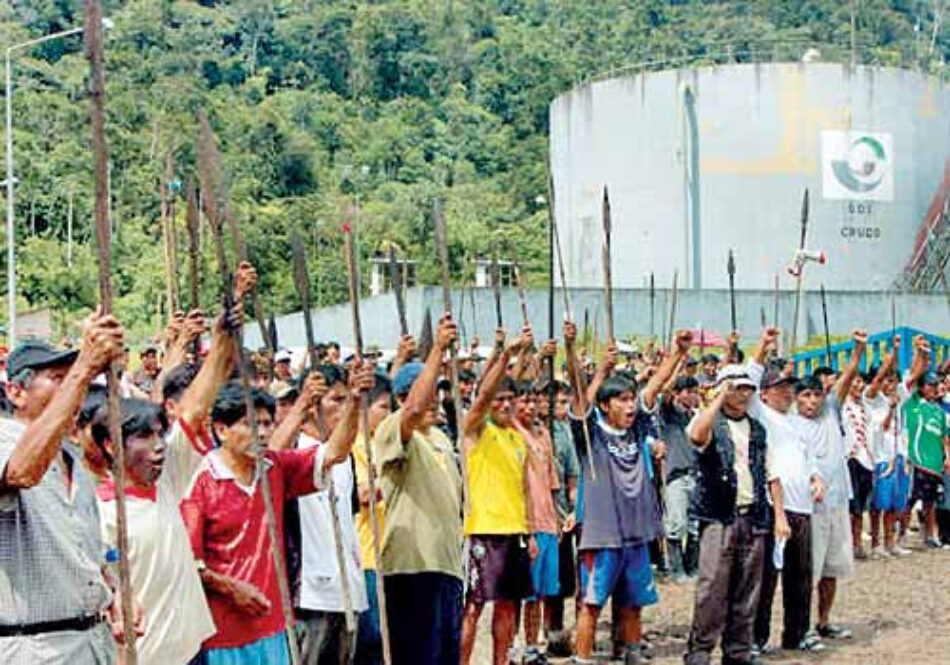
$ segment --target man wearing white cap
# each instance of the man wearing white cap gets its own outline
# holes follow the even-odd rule
[[[694,417],[687,428],[687,434],[698,450],[696,487],[690,514],[700,522],[699,577],[687,653],[684,659],[685,665],[710,665],[716,643],[721,641],[724,665],[745,665],[759,661],[752,656],[753,627],[759,593],[766,533],[774,526],[776,538],[787,538],[789,530],[785,517],[782,489],[772,468],[763,425],[747,413],[757,387],[743,366],[727,365],[719,373],[717,382],[719,390],[707,408]],[[767,495],[770,491],[773,504],[770,508]]]

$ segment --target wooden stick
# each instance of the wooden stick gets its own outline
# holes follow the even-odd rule
[[[824,333],[826,354],[826,358],[829,368],[832,368],[832,356],[828,316],[826,297],[824,285],[823,282],[820,286],[820,291],[823,320]]]
[[[456,438],[455,445],[459,455],[463,484],[463,516],[468,516],[468,485],[467,460],[464,448],[463,435],[464,422],[461,398],[458,381],[458,353],[457,343],[450,346],[450,362],[449,367],[453,401],[456,417]],[[452,309],[446,228],[444,215],[440,203],[437,199],[434,203],[434,212],[436,235],[441,269],[443,300],[444,311],[451,315]]]
[[[554,242],[556,222],[555,218],[553,176],[549,166],[547,183],[548,195],[548,277],[549,284],[548,291],[548,339],[555,339],[555,296],[554,292],[555,286],[554,276],[555,254]],[[547,416],[549,433],[553,443],[556,406],[555,365],[556,354],[549,358],[547,375],[547,382],[548,412]]]
[[[559,232],[555,223],[553,226],[553,237],[559,272],[561,283],[566,319],[573,322],[573,315],[568,286],[566,280],[564,263],[559,236]]]
[[[402,271],[396,260],[395,249],[394,245],[390,243],[389,250],[389,272],[396,303],[401,336],[405,336],[409,334],[409,330],[403,292],[403,288]]]
[[[200,274],[199,270],[200,252],[200,224],[197,198],[193,181],[189,180],[186,185],[186,223],[188,235],[189,277],[190,308],[195,309],[200,307],[199,294]]]
[[[605,185],[603,190],[602,211],[603,237],[602,257],[606,311],[605,312],[608,344],[615,342],[614,319],[612,292],[611,253],[611,210],[607,186]]]
[[[265,450],[260,437],[256,412],[254,407],[241,328],[228,331],[234,337],[239,356],[237,365],[245,403],[246,415],[251,433],[251,438],[255,459],[255,473],[260,483],[271,552],[274,562],[284,619],[286,636],[292,665],[300,665],[301,659],[296,639],[295,622],[283,551],[284,543],[277,530],[277,524],[269,477],[264,461]],[[222,294],[225,311],[229,313],[233,305],[233,274],[225,254],[219,214],[219,196],[221,192],[216,185],[215,173],[216,163],[209,149],[209,139],[213,139],[209,128],[199,139],[198,154],[199,173],[202,187],[202,200],[211,231],[222,281]]]
[[[530,326],[530,320],[528,314],[525,287],[522,274],[517,260],[515,260],[513,267],[515,274],[519,304],[522,317],[522,326]]]
[[[111,277],[111,231],[109,221],[108,152],[104,129],[105,121],[105,91],[103,71],[103,50],[101,34],[101,9],[98,0],[85,0],[85,15],[84,36],[86,55],[90,64],[91,123],[95,170],[95,219],[98,260],[98,276],[102,314],[111,314],[113,303]],[[136,638],[129,558],[127,511],[125,497],[125,454],[120,421],[121,413],[119,370],[117,363],[111,363],[107,371],[107,426],[114,450],[113,474],[116,487],[116,521],[121,615],[123,620],[124,660],[125,665],[137,665]]]
[[[209,164],[207,170],[213,179],[214,188],[212,191],[217,199],[217,221],[227,223],[231,235],[232,247],[236,261],[246,261],[248,257],[245,243],[236,220],[233,216],[228,198],[226,183],[221,170],[219,153],[208,118],[202,109],[198,115],[201,141],[204,146],[205,160]],[[269,336],[262,306],[256,290],[251,293],[253,313],[259,327],[262,342],[271,351],[269,361],[269,378],[274,379],[274,356],[277,350]]]
[[[380,627],[384,664],[391,665],[391,655],[386,596],[384,586],[384,572],[382,568],[380,524],[376,508],[377,489],[373,447],[370,438],[369,411],[369,393],[363,393],[361,411],[362,425],[367,464],[367,478],[370,498],[368,509],[371,525],[373,552],[377,568],[375,591],[378,599]],[[356,253],[353,227],[345,225],[343,229],[351,306],[356,355],[362,360],[364,349],[359,302],[359,271]]]
[[[671,295],[669,324],[667,343],[667,350],[671,351],[675,327],[678,298],[678,270],[674,270]]]
[[[496,255],[492,255],[492,260],[491,267],[492,285],[494,300],[496,315],[496,328],[502,328],[503,326],[501,299],[500,271]]]
[[[170,152],[166,158],[166,167],[164,176],[160,183],[161,217],[164,247],[166,287],[169,315],[180,309],[177,273],[177,241],[175,229],[173,194],[169,190],[169,185],[174,173],[174,158]]]

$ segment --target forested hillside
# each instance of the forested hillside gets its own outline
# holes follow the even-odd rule
[[[176,159],[175,180],[193,177],[197,110],[205,108],[220,138],[234,206],[261,276],[264,308],[280,313],[296,307],[287,233],[298,227],[307,241],[314,291],[320,305],[345,298],[339,214],[345,197],[359,202],[363,257],[395,241],[404,256],[420,260],[422,281],[433,281],[436,274],[430,206],[433,196],[444,199],[457,280],[469,284],[475,254],[514,245],[534,284],[545,281],[546,157],[547,106],[555,94],[599,73],[639,63],[716,62],[798,57],[813,44],[829,57],[846,57],[850,36],[850,12],[847,0],[758,0],[727,2],[672,0],[377,0],[373,1],[269,0],[202,1],[115,0],[103,3],[115,26],[107,33],[107,105],[119,315],[138,336],[152,332],[165,291],[158,192],[169,153]],[[75,35],[15,53],[13,111],[17,179],[16,214],[20,307],[54,307],[61,325],[87,311],[95,301],[95,249],[91,241],[91,161],[86,86],[88,67]],[[944,0],[858,0],[859,60],[924,68],[940,76],[950,42],[936,20]],[[82,24],[81,0],[6,0],[0,9],[0,35],[5,46]],[[218,290],[210,243],[205,243],[203,299],[210,307]],[[67,215],[71,200],[74,213],[72,264],[67,262]],[[182,249],[185,235],[181,216],[178,225]]]

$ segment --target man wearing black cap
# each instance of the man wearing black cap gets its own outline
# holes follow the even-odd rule
[[[115,317],[95,313],[85,321],[80,351],[59,351],[41,342],[24,342],[9,355],[7,391],[14,410],[14,420],[0,419],[0,575],[5,580],[0,586],[0,663],[113,663],[116,650],[105,617],[113,596],[101,571],[104,565],[93,482],[82,464],[82,453],[64,439],[93,379],[108,365],[123,355],[123,330]]]
[[[132,381],[134,385],[145,393],[151,395],[155,380],[161,372],[158,359],[158,348],[153,344],[149,344],[144,347],[140,353],[141,367],[132,377]]]
[[[766,328],[748,367],[750,378],[760,384],[761,398],[753,397],[748,412],[766,428],[768,444],[782,488],[785,515],[790,531],[787,541],[779,542],[769,533],[766,537],[762,584],[755,625],[755,643],[761,651],[769,642],[772,604],[779,574],[782,578],[784,621],[782,649],[816,651],[824,648],[816,638],[806,636],[809,628],[812,590],[812,553],[811,520],[814,503],[822,499],[823,487],[814,454],[792,423],[790,413],[794,398],[795,377],[784,371],[785,361],[777,360],[765,365],[770,350],[777,343],[778,329]],[[783,564],[780,568],[774,564],[776,558]],[[777,547],[780,556],[774,556]]]

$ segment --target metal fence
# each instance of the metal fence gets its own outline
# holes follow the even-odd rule
[[[921,334],[929,341],[931,349],[931,367],[935,368],[950,359],[950,338],[928,333],[914,328],[901,327],[869,336],[867,349],[861,362],[861,369],[865,370],[881,364],[893,347],[894,334],[900,335],[902,344],[899,351],[898,362],[899,371],[903,373],[910,367],[913,357],[912,339]],[[830,365],[835,371],[849,364],[856,344],[852,341],[832,345],[829,350],[823,347],[795,354],[794,359],[796,376],[801,376],[809,374],[819,367]]]

